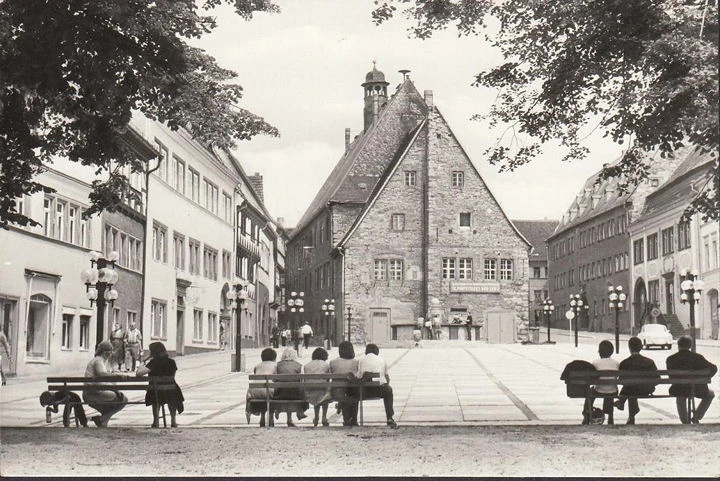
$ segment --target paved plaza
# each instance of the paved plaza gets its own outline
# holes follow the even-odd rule
[[[559,378],[564,366],[573,359],[595,359],[598,341],[611,335],[582,333],[577,349],[572,343],[572,338],[562,331],[553,332],[554,345],[492,344],[462,341],[423,341],[419,347],[380,349],[390,367],[391,384],[395,394],[395,418],[400,425],[430,426],[497,425],[572,425],[580,423],[582,400],[566,398],[564,384]],[[226,351],[176,357],[179,368],[177,378],[186,398],[185,412],[177,418],[181,427],[257,427],[257,417],[248,425],[245,416],[245,394],[248,382],[247,373],[230,373],[231,353]],[[0,391],[0,427],[61,427],[61,415],[55,415],[52,423],[46,424],[44,411],[38,401],[39,394],[46,388],[45,377],[11,378]],[[673,398],[640,401],[641,412],[637,417],[638,424],[678,424]],[[148,408],[135,405],[127,408],[111,419],[110,426],[150,426],[151,414]],[[382,401],[374,400],[365,403],[364,416],[366,426],[379,426],[385,423]],[[697,350],[715,364],[720,362],[720,347],[717,341],[700,341]],[[671,351],[659,350],[644,351],[661,369]],[[715,400],[703,423],[720,423],[720,402]],[[248,369],[259,362],[260,349],[246,349]],[[330,424],[340,427],[342,419],[331,410]],[[614,356],[621,359],[628,355],[623,335],[620,354]],[[624,423],[628,412],[616,412],[616,423]],[[310,417],[298,422],[298,426],[312,426]],[[713,388],[719,393],[717,375],[713,380]],[[141,398],[142,394],[128,393],[132,400]],[[301,362],[310,361],[309,351],[301,358]],[[330,358],[337,357],[337,349],[331,349]],[[356,352],[362,352],[362,346],[356,346]]]

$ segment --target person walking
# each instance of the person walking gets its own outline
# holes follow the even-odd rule
[[[0,326],[0,372],[1,382],[3,386],[6,385],[6,377],[4,371],[2,367],[2,363],[3,357],[8,358],[8,367],[11,368],[10,364],[11,360],[10,354],[11,352],[11,348],[6,335]]]
[[[287,344],[288,339],[290,336],[290,334],[288,329],[283,329],[281,332],[280,338],[281,340],[281,344],[284,348]]]
[[[309,347],[310,340],[313,335],[313,331],[308,321],[305,321],[303,325],[300,330],[301,333],[303,338],[303,347],[306,349],[310,348]]]
[[[676,397],[676,406],[680,420],[684,424],[697,424],[701,421],[708,409],[714,397],[714,392],[705,384],[690,385],[684,384],[672,384],[669,389],[669,394]],[[696,371],[707,370],[712,378],[717,372],[717,366],[707,360],[701,355],[691,351],[692,341],[691,336],[683,335],[677,341],[678,352],[666,358],[666,365],[668,370],[683,370]],[[695,410],[695,414],[691,419],[687,409],[688,399],[692,395],[702,400]]]
[[[649,384],[645,385],[633,385],[623,386],[620,392],[620,398],[613,404],[620,410],[624,410],[626,399],[629,409],[629,416],[626,424],[635,424],[635,417],[640,411],[637,397],[632,397],[626,398],[622,396],[635,396],[639,395],[643,396],[648,395],[654,392],[655,388],[655,384]],[[642,347],[642,341],[637,337],[633,336],[628,341],[629,357],[620,362],[619,367],[620,371],[626,370],[643,371],[656,371],[657,368],[653,360],[640,354]]]
[[[123,393],[116,389],[100,390],[83,390],[83,399],[88,405],[100,413],[100,415],[90,418],[97,426],[102,428],[107,427],[109,421],[112,416],[123,409],[129,400]],[[109,363],[114,362],[113,358],[114,352],[113,345],[108,341],[103,341],[98,344],[93,358],[88,364],[84,376],[90,378],[114,376],[112,369],[108,369]]]
[[[124,346],[125,332],[117,321],[116,321],[110,335],[110,341],[113,348],[112,355],[112,370],[115,371],[115,365],[117,365],[117,370],[121,371],[124,363],[125,351]]]
[[[378,397],[383,399],[387,426],[395,429],[399,427],[393,418],[394,414],[393,401],[393,390],[389,383],[390,379],[386,362],[383,358],[379,356],[379,347],[375,344],[371,343],[366,346],[365,355],[358,362],[357,378],[362,379],[366,373],[371,374],[380,374],[378,381],[380,386],[366,388],[365,391],[367,398]]]
[[[159,410],[162,405],[167,404],[171,418],[171,428],[177,428],[176,414],[184,412],[184,397],[181,389],[174,379],[177,370],[177,366],[175,361],[169,357],[167,350],[162,342],[154,342],[149,345],[150,357],[148,361],[145,365],[138,368],[137,375],[141,377],[146,375],[151,376],[173,376],[173,389],[156,391],[151,389],[147,389],[145,397],[145,406],[152,405],[153,422],[151,428],[159,428]],[[156,404],[156,397],[159,403],[160,404]]]
[[[280,331],[276,322],[272,327],[271,332],[271,345],[272,347],[277,349],[279,344],[280,332]]]
[[[142,351],[142,333],[136,326],[135,322],[130,322],[129,329],[126,331],[124,339],[126,368],[133,372],[136,371],[136,364],[140,359],[140,355]],[[131,369],[128,363],[128,359],[130,361]]]

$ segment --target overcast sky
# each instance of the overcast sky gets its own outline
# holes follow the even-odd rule
[[[479,37],[459,38],[454,30],[443,31],[426,41],[408,38],[405,21],[399,18],[379,27],[371,23],[372,0],[278,0],[282,13],[273,15],[261,14],[249,22],[244,21],[229,8],[214,10],[219,26],[213,33],[194,43],[210,52],[221,65],[238,73],[237,83],[243,86],[245,93],[241,106],[263,117],[281,131],[281,138],[258,137],[240,145],[236,152],[249,175],[259,171],[264,177],[265,204],[273,216],[285,218],[286,225],[295,225],[344,151],[344,129],[350,127],[352,138],[362,130],[363,89],[360,84],[376,59],[378,69],[384,72],[391,93],[402,80],[399,69],[407,69],[418,91],[432,90],[436,104],[504,210],[511,219],[559,219],[587,177],[620,154],[620,148],[595,133],[585,142],[592,152],[588,159],[571,163],[560,162],[562,151],[548,147],[544,156],[512,173],[497,173],[498,168],[488,164],[483,153],[493,142],[497,132],[490,131],[486,122],[469,120],[473,114],[486,112],[497,92],[471,86],[475,74],[502,60],[499,54]]]

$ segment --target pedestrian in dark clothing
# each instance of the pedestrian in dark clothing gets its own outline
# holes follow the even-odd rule
[[[624,396],[645,396],[654,392],[655,388],[655,384],[649,384],[645,385],[633,385],[623,386],[620,392],[620,399],[615,402],[615,406],[620,410],[624,409],[626,398],[629,408],[629,416],[626,424],[635,424],[635,416],[640,412],[638,401],[636,397],[625,398]],[[656,371],[657,368],[653,360],[646,357],[640,354],[642,347],[642,341],[637,337],[633,336],[628,341],[628,346],[630,353],[629,357],[620,362],[619,367],[620,371],[628,371],[632,370],[637,371]]]
[[[276,324],[272,327],[271,334],[271,345],[272,347],[277,349],[279,345],[280,331],[277,324]]]
[[[471,336],[471,332],[473,323],[473,319],[471,314],[472,313],[468,312],[465,324],[467,337],[467,340],[472,340]]]
[[[66,428],[70,426],[70,413],[74,410],[75,417],[82,427],[87,427],[87,419],[80,396],[71,391],[58,391],[53,393],[46,391],[40,395],[40,404],[48,410],[55,413],[59,413],[59,405],[64,405],[63,414],[63,424]]]
[[[174,389],[170,390],[163,390],[156,392],[151,389],[146,390],[145,403],[146,406],[152,406],[153,414],[153,423],[151,427],[155,428],[159,427],[159,412],[160,408],[163,404],[167,404],[171,417],[171,427],[177,427],[176,414],[184,412],[184,396],[179,386],[173,380]],[[164,345],[160,342],[154,342],[149,345],[151,358],[145,365],[138,368],[137,375],[142,376],[146,375],[153,376],[170,376],[174,377],[177,370],[177,366],[174,360],[170,358]],[[155,404],[157,398],[159,405]]]
[[[682,384],[672,384],[668,393],[676,397],[676,406],[681,422],[687,424],[691,423],[698,424],[707,411],[714,397],[714,392],[705,384],[692,385]],[[691,351],[692,339],[688,336],[682,336],[677,340],[678,352],[668,357],[666,363],[668,370],[685,370],[698,371],[707,370],[712,378],[717,372],[717,366],[708,361],[701,355]],[[688,399],[693,393],[696,398],[700,397],[701,401],[696,410],[695,416],[691,419],[687,410]]]

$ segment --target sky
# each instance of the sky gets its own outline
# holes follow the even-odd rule
[[[235,71],[245,94],[239,106],[263,117],[280,130],[280,138],[259,136],[239,144],[235,152],[248,174],[263,174],[265,205],[274,218],[282,217],[286,226],[295,225],[343,153],[345,128],[350,128],[353,138],[362,131],[363,90],[361,84],[375,61],[389,83],[389,93],[402,81],[401,69],[407,69],[418,91],[433,90],[434,101],[490,189],[511,219],[560,219],[586,178],[620,155],[620,147],[594,133],[584,141],[592,153],[582,161],[562,162],[563,150],[549,145],[541,157],[513,172],[500,172],[486,161],[484,151],[495,142],[499,129],[491,130],[487,122],[470,120],[473,115],[487,112],[497,94],[494,90],[471,86],[475,75],[502,60],[501,54],[480,37],[459,37],[454,29],[438,32],[429,41],[409,38],[407,32],[408,21],[400,17],[380,26],[373,25],[370,14],[374,3],[370,0],[276,0],[282,11],[278,14],[258,14],[250,21],[243,20],[227,6],[210,12],[217,18],[218,28],[193,44],[213,55],[221,66]]]

